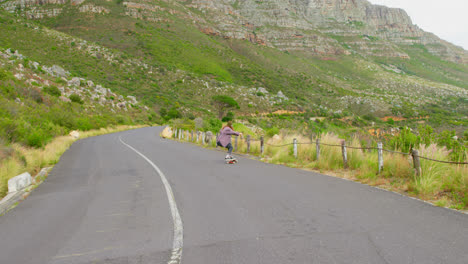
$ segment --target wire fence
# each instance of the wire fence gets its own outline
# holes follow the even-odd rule
[[[338,147],[342,148],[343,154],[343,161],[346,167],[347,160],[347,156],[346,149],[371,150],[377,150],[379,154],[379,173],[383,164],[383,152],[412,156],[414,161],[414,166],[417,172],[420,171],[420,163],[419,159],[422,159],[440,163],[459,165],[468,165],[468,162],[462,162],[446,161],[434,159],[422,156],[419,155],[417,150],[413,150],[409,153],[385,149],[382,148],[382,143],[378,143],[378,147],[363,147],[347,146],[345,141],[342,141],[342,144],[337,144],[321,143],[317,140],[316,142],[298,142],[295,138],[292,143],[278,144],[272,144],[265,142],[264,138],[262,137],[258,139],[252,138],[249,134],[247,137],[243,138],[247,144],[247,151],[249,151],[251,143],[256,142],[260,142],[260,154],[264,154],[264,146],[266,146],[278,148],[282,147],[293,146],[294,150],[294,155],[297,159],[297,149],[298,145],[312,145],[321,146]],[[190,137],[192,141],[194,141],[194,131],[189,132],[182,130],[176,130],[175,137],[179,139],[183,138],[185,134],[188,140]],[[203,132],[195,132],[197,136],[196,141],[198,142],[200,139],[200,133],[202,133],[202,140],[208,142],[213,141],[213,138],[215,135],[208,136]],[[238,140],[236,138],[234,147],[236,151],[237,149]],[[216,138],[219,136],[216,134]],[[319,151],[319,148],[316,149]]]

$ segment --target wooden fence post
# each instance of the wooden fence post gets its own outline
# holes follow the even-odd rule
[[[264,138],[265,137],[261,136],[260,141],[260,151],[262,155],[264,152]]]
[[[236,135],[235,140],[234,152],[237,152],[238,146],[238,135],[237,137]]]
[[[191,142],[195,141],[194,140],[194,132],[195,131],[191,130]]]
[[[419,155],[419,151],[417,150],[412,150],[412,154],[414,166],[416,176],[420,176],[421,174],[421,169]]]
[[[378,145],[378,173],[380,174],[382,172],[384,164],[383,155],[383,146],[382,142],[378,142],[377,147]]]
[[[320,138],[317,138],[316,141],[316,160],[319,161],[320,155]]]
[[[251,152],[250,151],[250,142],[251,136],[249,135],[248,134],[246,138],[247,144],[247,153]]]
[[[293,150],[294,156],[296,159],[298,154],[297,151],[297,140],[295,137],[293,140]]]
[[[346,148],[346,143],[344,139],[341,144],[342,149],[343,163],[344,168],[347,169],[348,167],[347,153]]]
[[[206,133],[204,132],[202,132],[202,145],[205,145],[206,141],[205,143],[206,136]]]
[[[173,135],[176,140],[177,138],[177,134],[178,130],[176,129],[174,129],[174,134]]]

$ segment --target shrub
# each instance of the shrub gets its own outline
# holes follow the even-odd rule
[[[33,89],[28,89],[26,92],[29,97],[33,100],[38,103],[43,103],[43,98],[41,93],[39,89],[35,88],[31,88]]]
[[[211,118],[207,120],[205,120],[204,125],[205,130],[208,131],[216,132],[220,130],[222,127],[222,121],[216,118]]]
[[[42,129],[37,129],[37,128],[29,134],[26,138],[26,142],[25,143],[29,146],[38,148],[42,147],[46,144],[50,137],[47,136]]]
[[[234,119],[234,113],[230,111],[226,114],[226,116],[222,118],[222,122],[226,122],[231,121]]]
[[[182,116],[180,112],[178,111],[176,107],[172,107],[168,112],[167,117],[169,118],[167,119],[172,119],[181,118]]]
[[[277,134],[279,133],[279,128],[275,127],[273,127],[271,128],[266,130],[266,135],[270,137],[272,137]]]
[[[5,70],[1,69],[0,70],[0,80],[6,80],[8,76],[7,72]]]
[[[69,99],[73,102],[77,103],[82,104],[84,103],[80,96],[76,94],[73,94],[69,96]]]
[[[227,109],[229,109],[234,108],[239,109],[240,107],[236,100],[231,97],[224,95],[217,95],[212,97],[212,102],[218,112],[218,117],[221,118]]]
[[[57,97],[61,96],[61,91],[55,86],[48,86],[43,88],[43,91],[46,92],[46,93],[51,95]]]

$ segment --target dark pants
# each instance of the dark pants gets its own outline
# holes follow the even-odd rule
[[[231,155],[232,153],[233,147],[231,143],[227,143],[229,144],[224,147],[228,149],[228,154]],[[223,147],[220,142],[217,142],[217,146],[219,146]]]

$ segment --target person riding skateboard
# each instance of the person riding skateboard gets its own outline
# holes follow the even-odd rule
[[[237,136],[242,135],[242,133],[234,131],[233,127],[232,126],[232,121],[228,121],[226,126],[225,126],[219,131],[219,135],[217,139],[217,146],[219,146],[224,147],[228,149],[227,155],[226,155],[225,159],[233,159],[232,154],[233,147],[231,143],[231,138],[232,134]]]

